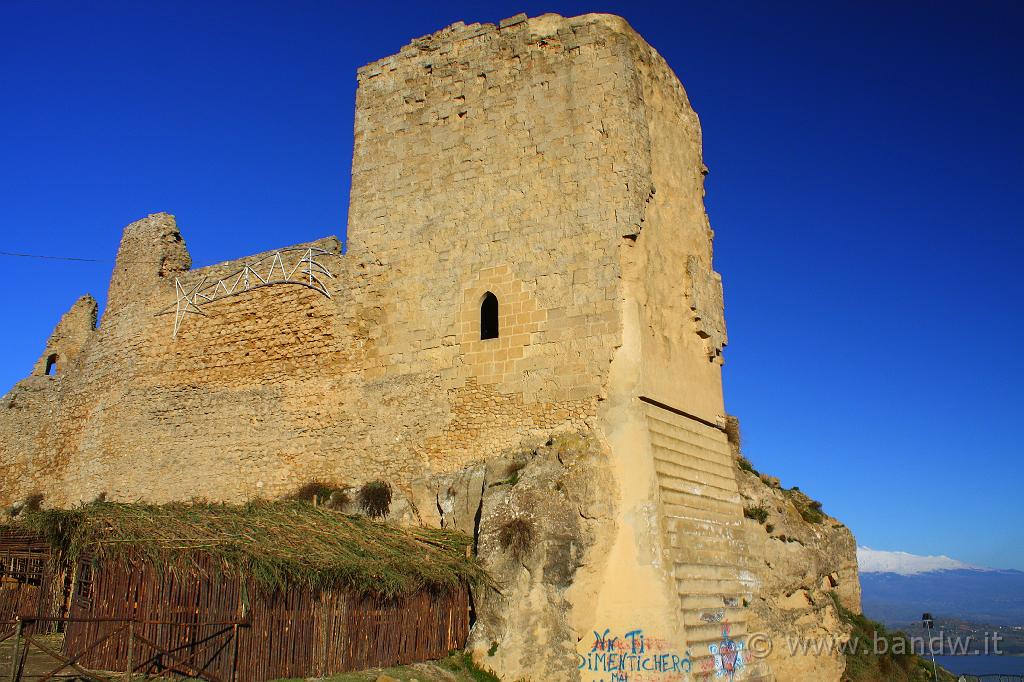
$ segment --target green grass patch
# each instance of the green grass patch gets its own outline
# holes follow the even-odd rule
[[[857,646],[848,647],[846,653],[846,668],[841,682],[924,682],[933,680],[931,662],[913,653],[910,640],[901,632],[890,633],[883,625],[851,611],[843,606],[834,592],[829,592],[841,619],[852,628],[851,643],[856,642]],[[939,666],[939,682],[954,682],[957,678]],[[878,642],[877,651],[882,653],[876,653],[874,642]]]
[[[805,522],[815,524],[820,524],[826,519],[826,515],[823,511],[821,502],[814,500],[794,486],[793,488],[783,491],[787,496]]]
[[[757,506],[750,506],[744,507],[744,515],[746,518],[754,520],[762,524],[766,522],[769,514],[768,510],[763,506],[759,505]]]
[[[755,475],[760,475],[758,471],[754,467],[750,461],[744,456],[741,455],[736,458],[737,464],[740,469],[751,473]]]

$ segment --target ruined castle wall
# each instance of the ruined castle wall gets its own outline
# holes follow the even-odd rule
[[[95,301],[81,300],[59,324],[34,372],[10,391],[0,406],[0,443],[5,469],[0,495],[7,504],[32,492],[44,493],[47,504],[67,505],[105,493],[112,499],[172,500],[199,497],[237,501],[260,495],[276,495],[313,476],[349,476],[342,468],[371,458],[337,457],[346,438],[369,438],[370,427],[356,415],[351,376],[359,367],[359,344],[342,310],[339,287],[346,277],[337,239],[317,243],[332,251],[321,258],[336,275],[331,298],[301,286],[276,284],[203,305],[201,312],[185,316],[175,337],[176,279],[184,291],[232,272],[256,257],[189,272],[190,259],[173,217],[158,213],[125,228],[102,323],[94,331]],[[45,358],[55,352],[60,359],[56,376],[43,376]],[[352,417],[339,423],[329,419],[341,410],[346,404]]]

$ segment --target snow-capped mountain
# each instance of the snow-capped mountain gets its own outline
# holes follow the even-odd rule
[[[935,556],[922,556],[900,551],[889,551],[877,550],[861,546],[856,549],[860,573],[893,573],[901,575],[911,575],[941,570],[965,569],[970,570],[989,570],[982,567],[971,565],[943,555]]]
[[[937,619],[948,618],[974,622],[1018,626],[1024,625],[1024,571],[1002,570],[971,565],[945,556],[922,556],[901,552],[875,550],[865,547],[858,547],[858,561],[861,577],[863,611],[866,615],[889,625],[898,626],[918,621],[924,612],[933,613]]]

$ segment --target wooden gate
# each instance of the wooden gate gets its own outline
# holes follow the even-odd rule
[[[138,677],[168,676],[207,680],[211,682],[230,682],[236,678],[234,662],[237,658],[238,623],[199,623],[192,628],[212,628],[206,636],[173,634],[169,640],[185,642],[177,647],[160,644],[137,632],[148,626],[167,626],[172,630],[181,624],[128,621],[112,619],[62,619],[64,625],[103,626],[100,630],[90,627],[95,634],[92,639],[69,651],[62,635],[32,634],[28,631],[46,629],[44,623],[56,620],[26,618],[0,624],[0,678],[5,682],[47,682],[58,677],[72,677],[93,682],[129,682]],[[114,671],[108,666],[98,669],[86,666],[88,659],[96,657],[98,651],[112,648],[123,647],[124,668]],[[228,658],[230,666],[226,678],[215,674],[208,665],[225,649],[229,652]]]

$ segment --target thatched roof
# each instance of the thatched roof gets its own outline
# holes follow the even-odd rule
[[[388,595],[404,594],[424,589],[444,589],[489,579],[470,554],[471,538],[461,533],[442,529],[404,528],[295,501],[258,501],[239,506],[203,503],[176,503],[156,505],[96,502],[68,510],[43,510],[29,513],[15,525],[29,528],[46,538],[57,561],[75,561],[86,555],[98,561],[149,561],[173,571],[208,570],[211,565],[224,574],[250,577],[265,587],[274,588],[296,585],[314,588],[339,588]]]

